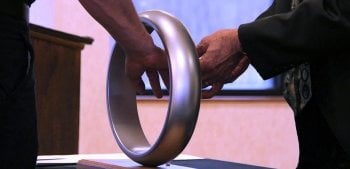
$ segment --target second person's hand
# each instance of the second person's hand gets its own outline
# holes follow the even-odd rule
[[[202,93],[202,98],[210,98],[219,92],[225,83],[233,82],[239,76],[245,71],[249,64],[249,59],[242,51],[238,36],[238,33],[236,29],[224,29],[216,32],[202,39],[202,41],[198,44],[197,49],[198,53],[200,57],[200,64],[202,77],[202,81],[203,87],[212,86],[211,89]]]

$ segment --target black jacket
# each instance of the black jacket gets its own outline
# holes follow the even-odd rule
[[[35,0],[26,0],[25,2],[30,6]]]
[[[292,11],[290,9],[291,0],[275,0],[271,7],[266,11],[254,22],[239,26],[239,36],[243,49],[248,55],[252,64],[264,79],[272,77],[284,72],[297,65],[304,62],[308,62],[311,68],[312,90],[312,102],[316,103],[344,150],[350,155],[350,52],[350,0],[305,0]]]

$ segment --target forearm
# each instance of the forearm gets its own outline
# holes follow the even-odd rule
[[[131,0],[79,0],[85,9],[89,12],[91,16],[101,24],[111,35],[111,36],[121,44],[125,50],[129,50],[138,51],[146,50],[153,47],[153,43],[152,39],[144,27],[141,23],[139,18],[136,12]]]

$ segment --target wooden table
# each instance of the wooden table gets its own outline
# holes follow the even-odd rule
[[[49,156],[42,156],[37,159],[41,162],[36,169],[54,169],[58,168],[63,169],[71,169],[75,168],[80,169],[150,169],[152,168],[147,168],[140,165],[127,158],[124,154],[120,153],[116,154],[89,155],[58,156],[52,156],[52,158]],[[194,169],[192,168],[201,169],[266,169],[266,167],[256,166],[247,164],[243,164],[232,162],[223,161],[211,159],[205,159],[193,156],[180,154],[176,159],[171,161],[169,165],[163,165],[156,168],[159,169]],[[39,160],[47,160],[47,162],[43,161]],[[63,159],[66,163],[62,163]],[[57,159],[58,162],[53,161]]]

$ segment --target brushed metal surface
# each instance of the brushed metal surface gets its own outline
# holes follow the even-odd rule
[[[109,119],[114,135],[119,146],[125,154],[133,160],[145,166],[157,166],[165,163],[173,159],[182,152],[188,143],[194,131],[197,120],[200,102],[201,87],[201,83],[198,58],[194,43],[186,29],[181,22],[171,15],[161,11],[147,11],[139,15],[141,20],[145,25],[154,29],[158,34],[168,55],[168,62],[170,79],[169,100],[167,115],[163,127],[159,136],[153,145],[150,145],[142,130],[137,110],[136,97],[135,92],[125,74],[125,60],[123,52],[120,46],[116,43],[109,65],[107,87],[107,103],[109,114]]]

